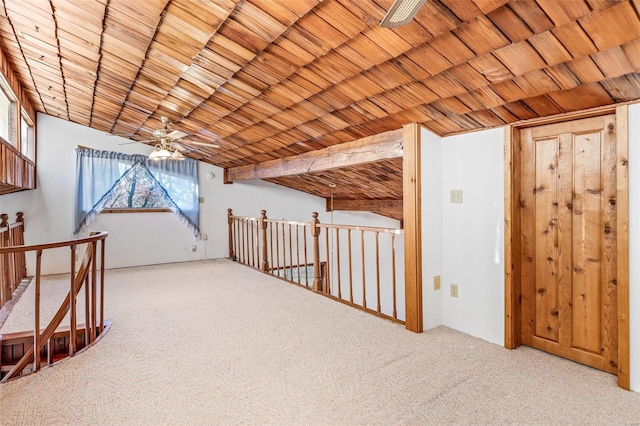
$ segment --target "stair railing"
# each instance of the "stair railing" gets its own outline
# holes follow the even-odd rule
[[[259,217],[234,216],[232,210],[228,208],[229,240],[229,258],[327,296],[344,303],[402,324],[405,317],[402,229],[326,224],[320,223],[317,213],[313,212],[311,222],[302,222],[268,219],[264,209]]]
[[[24,252],[14,252],[0,255],[0,308],[13,298],[13,294],[22,281],[26,276],[26,261]],[[9,218],[7,214],[0,214],[0,248],[5,247],[24,245],[24,217],[22,212],[18,212],[16,222],[11,224],[9,222]]]
[[[70,312],[70,330],[68,352],[71,357],[77,352],[77,323],[78,319],[77,304],[78,296],[84,285],[85,311],[85,347],[95,341],[105,329],[104,310],[104,279],[105,241],[109,232],[92,233],[90,237],[38,245],[0,247],[0,256],[15,253],[36,252],[36,262],[34,282],[35,287],[34,308],[34,340],[32,346],[1,380],[3,382],[21,375],[24,369],[33,363],[32,371],[38,371],[41,367],[41,353],[45,345],[49,345],[48,354],[53,354],[53,335],[60,325],[65,316]],[[40,301],[42,257],[44,251],[68,246],[70,250],[70,288],[64,300],[47,326],[41,332],[40,315]],[[76,254],[86,245],[84,256],[78,269],[76,265]],[[99,288],[98,290],[98,263],[100,271]]]

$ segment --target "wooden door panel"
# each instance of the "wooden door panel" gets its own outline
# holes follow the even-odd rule
[[[558,138],[551,138],[544,140],[534,140],[535,146],[535,207],[534,211],[535,219],[534,229],[535,245],[535,253],[534,262],[536,274],[535,289],[535,335],[558,342],[558,329],[557,276],[556,263],[557,243],[556,220],[557,168]]]
[[[574,136],[574,166],[573,265],[573,347],[597,353],[600,353],[600,274],[601,264],[600,260],[601,246],[601,207],[600,134],[593,132]]]
[[[535,176],[533,169],[535,163],[533,144],[529,142],[532,138],[532,129],[522,129],[521,136],[520,154],[522,171],[521,175],[520,208],[521,236],[520,265],[521,287],[520,301],[521,317],[520,325],[521,331],[521,340],[523,344],[531,346],[534,333],[535,292],[534,285],[535,268],[534,259],[534,232],[533,221],[535,204],[534,203]]]
[[[559,136],[557,178],[558,176],[557,215],[557,221],[556,226],[558,243],[557,258],[558,312],[559,334],[558,341],[563,346],[571,346],[573,335],[573,319],[572,304],[573,300],[572,281],[573,273],[572,250],[573,210],[573,166],[574,162],[573,135],[565,133]]]

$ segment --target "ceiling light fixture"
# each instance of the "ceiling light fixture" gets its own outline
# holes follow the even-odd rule
[[[184,132],[174,131],[168,134],[168,126],[170,122],[168,118],[162,117],[163,128],[153,131],[153,138],[158,140],[160,142],[155,145],[153,152],[149,155],[148,159],[156,161],[167,160],[182,161],[186,158],[179,150],[177,144],[173,143],[174,139],[178,139],[186,135]],[[174,138],[174,133],[176,137]]]
[[[380,23],[381,27],[391,28],[407,24],[413,19],[419,10],[427,0],[396,0]]]

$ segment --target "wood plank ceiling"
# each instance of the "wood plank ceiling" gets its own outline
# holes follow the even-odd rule
[[[256,163],[294,155],[394,129],[415,121],[441,136],[640,98],[640,0],[428,0],[412,23],[395,29],[380,28],[379,23],[393,0],[15,0],[0,0],[1,43],[38,111],[114,134],[135,134],[131,139],[146,140],[154,129],[161,128],[160,116],[169,116],[176,128],[191,134],[192,139],[217,143],[220,149],[199,147],[187,155],[225,168]],[[273,179],[277,183],[329,198],[331,182],[337,184],[333,196],[345,199],[398,199],[402,196],[401,161],[393,160],[341,170]]]

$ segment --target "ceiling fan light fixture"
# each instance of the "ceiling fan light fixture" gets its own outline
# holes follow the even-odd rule
[[[180,161],[186,160],[185,159],[186,157],[179,151],[177,149],[175,150],[174,150],[171,156],[171,160]]]
[[[172,157],[172,153],[165,146],[157,145],[147,159],[156,161],[163,160],[171,159]]]
[[[391,28],[407,24],[412,20],[427,0],[396,0],[380,23],[381,27]]]

